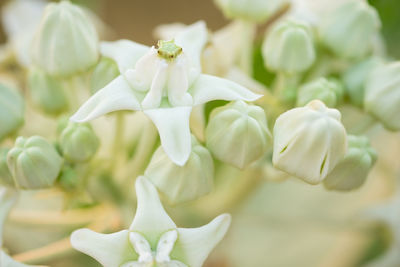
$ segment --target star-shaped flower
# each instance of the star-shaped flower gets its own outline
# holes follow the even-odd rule
[[[135,217],[129,229],[110,234],[100,234],[87,229],[80,229],[74,232],[71,237],[71,243],[74,248],[94,258],[105,267],[149,267],[153,266],[170,267],[200,267],[203,263],[211,251],[226,233],[231,221],[230,215],[226,214],[220,215],[208,224],[198,228],[178,228],[165,211],[161,203],[156,189],[144,176],[137,178],[136,185],[136,189],[138,205]]]
[[[204,22],[197,22],[178,33],[173,41],[159,41],[158,48],[145,46],[126,40],[121,40],[114,42],[103,42],[100,49],[103,56],[113,59],[118,65],[121,74],[89,99],[70,119],[76,122],[83,122],[91,120],[110,112],[120,110],[142,110],[154,123],[158,129],[162,145],[167,155],[178,165],[184,165],[191,153],[191,138],[189,124],[189,117],[193,107],[214,100],[238,100],[253,101],[261,97],[242,86],[228,80],[205,74],[201,74],[201,67],[200,58],[203,48],[207,41],[208,35]]]

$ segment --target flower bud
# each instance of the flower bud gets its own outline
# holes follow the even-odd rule
[[[7,163],[7,154],[9,150],[10,149],[4,148],[0,148],[0,183],[1,185],[10,186],[15,186],[13,178],[9,170]]]
[[[206,130],[206,141],[207,145],[214,157],[221,161],[235,166],[239,168],[244,168],[262,156],[270,146],[271,142],[271,134],[267,125],[267,120],[263,109],[257,106],[249,105],[242,101],[236,101],[224,106],[214,109],[211,114]]]
[[[46,113],[52,115],[57,115],[64,112],[68,110],[69,105],[68,100],[66,94],[64,82],[60,78],[54,77],[37,68],[32,68],[29,72],[28,82],[32,99],[35,104]]]
[[[363,136],[356,136],[348,135],[348,150],[345,156],[328,175],[323,182],[325,187],[330,190],[347,191],[359,188],[365,181],[370,170],[374,164],[377,158],[377,155],[375,151],[370,145],[367,137]]]
[[[15,133],[18,128],[24,123],[24,102],[22,97],[16,89],[0,84],[0,140],[11,134]]]
[[[120,74],[120,72],[116,63],[112,60],[108,58],[103,57],[96,66],[92,74],[91,81],[91,93],[93,94],[97,92],[99,90],[104,87]]]
[[[82,9],[68,1],[62,1],[59,3],[50,3],[46,8],[39,28],[34,37],[32,55],[34,63],[39,66],[49,74],[60,76],[69,76],[79,72],[85,71],[96,63],[99,57],[98,46],[98,36],[95,28]]]
[[[12,174],[17,187],[23,189],[40,189],[50,187],[52,186],[59,174],[63,163],[62,159],[54,147],[43,138],[39,136],[33,136],[28,138],[18,137],[14,146],[7,154],[7,162],[9,169]]]
[[[217,6],[222,9],[224,14],[227,18],[248,20],[250,21],[263,22],[271,15],[282,7],[290,2],[290,0],[249,0],[245,1],[241,0],[215,0]]]
[[[311,30],[308,24],[295,20],[285,20],[275,25],[267,34],[262,46],[262,52],[265,66],[272,71],[281,71],[291,73],[301,72],[307,70],[313,63],[315,59],[315,52]]]
[[[213,160],[209,151],[204,147],[192,136],[192,150],[189,158],[185,165],[181,166],[175,165],[160,146],[154,154],[145,172],[145,176],[165,195],[169,202],[175,204],[196,199],[208,193],[212,190],[213,185],[214,169]]]
[[[99,146],[99,140],[89,123],[79,123],[69,122],[68,126],[62,131],[60,138],[60,147],[62,151],[64,158],[71,162],[85,162],[89,160],[93,157],[97,150]]]
[[[303,106],[315,99],[317,99],[325,103],[329,107],[335,107],[341,99],[343,95],[343,88],[338,81],[321,77],[304,85],[299,88],[297,100],[297,106]]]
[[[320,100],[313,100],[304,107],[296,108],[290,110],[280,115],[276,121],[274,128],[274,140],[273,163],[275,167],[301,179],[311,184],[319,184],[344,156],[347,148],[346,135],[345,127],[341,123],[341,115],[338,110],[327,108]]]
[[[321,41],[330,49],[339,56],[346,58],[359,58],[364,56],[371,52],[373,47],[374,39],[380,28],[380,22],[379,17],[376,11],[372,6],[368,5],[367,1],[351,0],[353,1],[347,1],[331,12],[324,16],[319,29]]]
[[[366,88],[364,102],[364,106],[367,111],[381,121],[386,128],[393,131],[397,131],[400,130],[400,82],[399,78],[400,72],[400,62],[396,62],[390,64],[379,66],[370,74],[366,84]]]
[[[361,107],[363,105],[365,89],[365,84],[368,77],[371,72],[374,68],[378,66],[382,63],[380,59],[373,57],[358,63],[353,66],[346,71],[343,76],[343,80],[346,90],[347,94],[349,97],[352,103],[356,105]]]

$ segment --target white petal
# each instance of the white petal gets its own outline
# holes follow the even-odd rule
[[[3,267],[30,267],[28,266],[34,267],[31,265],[26,265],[18,262],[13,259],[8,255],[0,249],[0,266]]]
[[[202,51],[208,39],[208,34],[206,25],[204,21],[199,21],[187,27],[176,35],[175,40],[176,45],[180,46],[185,54],[190,58],[192,63],[197,69],[201,69],[201,64],[200,60]]]
[[[148,266],[152,267],[152,264],[150,264],[145,262],[131,261],[133,262],[129,262],[122,265],[119,267],[150,267]]]
[[[167,81],[167,75],[168,65],[165,63],[159,66],[153,78],[150,89],[146,96],[143,100],[142,102],[142,106],[144,109],[148,109],[157,108],[160,106],[163,95],[163,90]]]
[[[4,224],[4,223],[11,208],[15,202],[16,200],[17,194],[15,190],[9,189],[4,187],[0,187],[0,249],[2,245],[2,235]]]
[[[175,224],[164,209],[161,203],[156,189],[151,182],[150,182],[143,176],[137,178],[136,182],[137,208],[135,217],[130,227],[130,230],[143,234],[152,247],[155,248],[160,235],[165,232],[176,228]]]
[[[185,263],[191,267],[201,267],[211,251],[222,239],[226,233],[229,227],[231,220],[231,216],[228,214],[224,214],[219,216],[212,221],[208,224],[204,226],[197,228],[188,229],[184,228],[178,228],[179,238],[177,241],[171,256],[174,254],[174,251],[181,252],[185,259],[181,261]]]
[[[138,261],[143,262],[149,262],[153,261],[152,250],[150,245],[148,241],[140,234],[136,232],[132,232],[130,233],[129,234],[129,239],[135,250],[139,255],[139,257]]]
[[[171,252],[178,237],[178,234],[176,230],[172,230],[163,234],[159,239],[157,247],[156,260],[158,262],[170,261],[170,259],[169,255]]]
[[[187,267],[187,265],[179,261],[171,260],[172,261],[157,263],[159,267]]]
[[[183,106],[182,107],[162,108],[148,110],[144,110],[144,112],[154,123],[158,130],[160,137],[162,146],[165,152],[174,163],[180,166],[184,165],[188,159],[191,151],[191,138],[189,124],[189,119],[192,108],[193,107]]]
[[[169,75],[168,88],[168,97],[169,101],[172,106],[185,106],[190,105],[191,107],[193,101],[191,96],[188,92],[189,82],[186,68],[185,59],[180,58],[175,63],[170,69]]]
[[[225,100],[229,101],[236,100],[253,101],[261,97],[263,95],[256,94],[244,87],[232,81],[214,76],[211,75],[201,74],[196,81],[195,81],[190,89],[194,101],[194,105],[204,104],[205,103],[214,100]]]
[[[137,260],[138,256],[131,245],[128,238],[129,232],[127,229],[116,233],[108,234],[103,234],[97,233],[88,229],[80,229],[73,232],[71,236],[71,243],[72,247],[92,257],[105,267],[114,267],[119,266],[127,262]]]
[[[92,120],[100,116],[113,111],[122,110],[141,110],[140,104],[135,95],[133,91],[125,79],[122,75],[120,75],[103,88],[96,93],[85,102],[79,109],[70,119],[72,121],[79,122],[83,122]]]
[[[108,57],[114,60],[117,64],[119,68],[121,74],[125,72],[128,68],[134,68],[136,63],[143,55],[147,53],[150,47],[136,43],[132,41],[126,40],[120,40],[112,42],[100,42],[100,51],[103,56]]]

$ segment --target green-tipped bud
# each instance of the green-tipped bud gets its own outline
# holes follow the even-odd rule
[[[311,184],[319,184],[344,156],[347,148],[346,133],[345,129],[341,122],[341,115],[338,110],[327,108],[324,103],[318,100],[313,100],[304,107],[296,108],[290,110],[280,115],[276,121],[274,128],[274,140],[273,163],[275,167],[301,179]]]
[[[7,154],[7,162],[9,169],[12,174],[17,187],[23,189],[39,189],[51,187],[54,183],[60,172],[63,162],[63,160],[57,152],[55,148],[43,138],[39,136],[33,136],[29,138],[18,137],[14,146]]]
[[[209,122],[206,129],[206,141],[207,145],[214,157],[221,161],[235,166],[239,168],[244,168],[256,160],[263,156],[271,144],[271,134],[267,125],[267,121],[264,110],[257,106],[249,105],[242,101],[236,101],[224,106],[214,109],[211,114]]]
[[[1,140],[11,134],[15,133],[18,129],[24,122],[24,102],[22,97],[16,89],[0,84],[0,140]]]
[[[145,172],[145,176],[164,194],[168,201],[174,204],[196,199],[208,193],[212,190],[213,186],[214,169],[213,160],[210,153],[206,148],[199,144],[197,140],[192,135],[192,150],[189,159],[183,166],[179,166],[173,163],[161,147],[158,148],[154,154]]]
[[[365,92],[365,87],[366,81],[370,74],[373,69],[382,64],[382,61],[377,58],[373,57],[366,60],[360,62],[354,65],[345,72],[342,78],[346,89],[346,92],[350,99],[352,103],[360,107],[363,105]]]
[[[112,60],[108,58],[103,57],[96,66],[92,74],[91,81],[91,93],[93,94],[104,87],[120,74],[120,72],[116,63]]]
[[[335,53],[339,56],[346,58],[359,58],[366,55],[372,51],[374,39],[380,28],[380,22],[379,17],[375,9],[367,3],[367,1],[352,0],[346,2],[323,18],[319,29],[320,37],[323,43]]]
[[[289,73],[296,73],[305,71],[312,65],[315,59],[315,52],[312,33],[309,25],[300,21],[290,20],[285,20],[275,25],[267,34],[262,47],[262,52],[265,66],[272,71],[281,71]]]
[[[343,96],[344,89],[338,81],[333,79],[328,79],[321,77],[304,85],[299,88],[297,102],[297,106],[303,106],[315,99],[317,99],[325,103],[329,107],[335,107],[339,103]]]
[[[400,131],[400,78],[399,80],[400,72],[400,62],[396,62],[390,64],[379,66],[370,74],[366,84],[366,88],[364,102],[364,106],[367,111],[381,121],[386,128],[393,131]]]
[[[64,76],[68,76],[85,71],[96,63],[99,57],[97,32],[94,26],[82,9],[68,1],[63,1],[59,3],[50,3],[46,8],[39,28],[34,37],[32,56],[34,63],[51,75]]]
[[[215,2],[219,8],[223,11],[224,15],[228,18],[237,19],[241,19],[250,21],[261,22],[265,21],[269,16],[275,12],[280,8],[286,4],[290,3],[290,0],[249,0],[245,1],[241,0],[215,0]]]
[[[372,168],[377,158],[377,155],[375,151],[370,145],[368,138],[364,136],[356,136],[348,135],[348,150],[345,156],[329,174],[323,182],[325,187],[330,190],[347,191],[359,188],[365,181],[371,168]]]
[[[99,140],[89,123],[79,123],[69,122],[68,126],[62,131],[59,142],[64,158],[71,162],[85,162],[91,159],[95,154],[99,146]]]
[[[10,186],[15,186],[14,181],[8,167],[7,162],[7,154],[9,150],[10,149],[4,148],[0,148],[0,183],[1,185]]]
[[[37,68],[32,68],[29,72],[28,80],[30,92],[33,102],[44,112],[51,115],[57,115],[64,112],[68,110],[69,105],[66,93],[65,85],[63,80],[57,77],[52,76],[47,74],[43,71]]]

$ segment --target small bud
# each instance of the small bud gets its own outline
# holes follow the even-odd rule
[[[347,191],[359,188],[365,181],[370,170],[373,166],[377,158],[375,150],[371,147],[367,137],[361,136],[356,136],[348,135],[348,150],[345,156],[327,176],[323,183],[326,188],[330,190]]]
[[[344,126],[341,123],[341,115],[338,110],[327,108],[320,100],[313,100],[304,107],[296,108],[290,110],[280,115],[276,121],[274,128],[274,140],[273,163],[275,167],[301,179],[311,184],[319,184],[344,156],[347,148],[346,133]]]
[[[1,140],[11,134],[15,133],[20,126],[24,123],[24,102],[22,97],[16,89],[0,84],[0,140]]]
[[[317,99],[325,103],[329,107],[335,107],[341,99],[343,95],[343,88],[339,82],[332,79],[328,79],[321,77],[304,85],[299,88],[297,100],[297,106],[303,106],[315,99]]]
[[[365,90],[365,84],[368,77],[371,72],[374,68],[378,66],[382,63],[380,59],[373,57],[366,60],[361,61],[350,68],[344,73],[343,77],[343,81],[348,95],[352,103],[360,107],[363,105]]]
[[[368,1],[351,0],[353,1],[347,1],[324,17],[319,28],[320,37],[323,43],[335,53],[339,56],[346,58],[359,58],[364,56],[371,52],[373,47],[374,39],[380,28],[380,22],[379,17],[375,9],[366,2]]]
[[[393,131],[400,131],[400,82],[399,78],[400,72],[400,62],[395,62],[390,64],[379,66],[370,74],[366,83],[364,104],[365,110],[381,121],[386,128]]]
[[[39,136],[33,136],[28,138],[18,137],[14,147],[7,153],[7,162],[9,169],[12,174],[17,187],[23,189],[39,189],[51,187],[58,176],[62,167],[63,161],[59,154],[57,153],[56,149],[43,138]]]
[[[15,186],[13,178],[9,170],[7,163],[7,154],[9,150],[10,149],[4,148],[0,148],[0,183],[1,185],[10,186]]]
[[[227,18],[249,20],[249,21],[262,22],[266,20],[266,19],[280,8],[291,1],[289,0],[249,0],[245,1],[241,0],[215,0],[216,5],[220,7]]]
[[[315,52],[312,33],[308,24],[295,20],[286,20],[276,24],[267,34],[262,45],[262,52],[265,66],[272,71],[281,71],[289,73],[303,72],[309,68],[313,63],[315,59]]]
[[[82,9],[68,1],[62,1],[59,3],[51,3],[47,5],[39,28],[34,37],[32,54],[34,63],[39,66],[49,74],[59,76],[68,76],[85,71],[96,63],[99,57],[98,46],[98,37],[94,26]]]
[[[31,96],[34,103],[41,109],[46,113],[52,115],[57,115],[64,112],[68,110],[69,105],[68,100],[66,94],[64,82],[59,78],[51,76],[47,74],[43,71],[37,68],[32,68],[29,72],[28,82]]]
[[[120,72],[116,63],[112,60],[108,58],[103,57],[96,66],[92,74],[91,81],[91,94],[93,94],[104,87],[120,74]]]
[[[165,195],[169,202],[174,204],[188,201],[196,199],[208,193],[212,190],[213,185],[214,169],[213,160],[210,153],[205,147],[201,146],[197,140],[192,135],[192,150],[189,158],[185,165],[181,166],[175,165],[160,146],[154,154],[145,172],[145,176]]]
[[[271,143],[271,134],[267,125],[267,121],[264,110],[257,106],[249,105],[242,101],[236,101],[224,106],[214,109],[211,114],[209,122],[206,129],[206,143],[214,157],[223,162],[231,164],[239,168],[244,168],[265,154]]]
[[[62,131],[60,138],[60,147],[62,151],[64,158],[71,162],[85,162],[91,159],[95,154],[99,146],[99,140],[89,123],[79,123],[69,122],[68,126]]]

